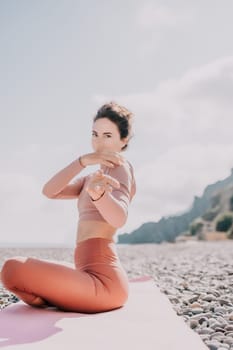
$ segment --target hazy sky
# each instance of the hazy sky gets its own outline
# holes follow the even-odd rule
[[[86,0],[80,1],[62,0],[0,0],[0,116],[1,120],[0,243],[41,245],[45,243],[74,245],[78,218],[77,200],[51,200],[42,195],[42,187],[52,176],[82,154],[92,152],[91,143],[92,118],[103,103],[113,100],[128,107],[135,114],[134,135],[128,151],[124,153],[134,166],[137,183],[137,191],[129,210],[128,222],[118,233],[129,232],[148,221],[157,221],[163,216],[174,215],[190,208],[194,195],[202,195],[205,186],[228,176],[233,165],[233,46],[232,42],[233,24],[233,0],[215,1],[211,0],[187,1]],[[91,166],[84,170],[83,174],[95,171],[97,167]]]

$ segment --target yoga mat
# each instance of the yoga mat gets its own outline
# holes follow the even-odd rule
[[[138,278],[129,280],[130,292],[128,300],[123,307],[102,313],[90,314],[61,311],[55,308],[46,308],[42,309],[29,306],[21,300],[16,303],[12,304],[0,311],[0,350],[5,349],[29,350],[78,349],[86,350],[90,349],[113,350],[137,349],[156,350],[207,350],[208,348],[201,339],[199,335],[192,330],[181,317],[176,314],[168,297],[159,290],[151,276],[142,276]]]

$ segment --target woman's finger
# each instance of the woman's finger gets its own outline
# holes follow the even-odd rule
[[[112,185],[111,187],[108,183],[106,186],[106,191],[110,192],[111,194],[113,187],[112,189]]]
[[[100,182],[98,183],[103,183],[104,185],[109,184],[114,187],[116,188],[120,188],[120,184],[118,180],[117,180],[113,177],[109,175],[105,174],[104,174],[102,169],[101,169],[91,175],[90,183],[94,184]]]
[[[107,183],[116,188],[119,188],[120,186],[120,184],[118,180],[117,180],[113,177],[109,175],[102,173],[98,174],[97,174],[95,178],[94,177],[93,181],[99,180],[97,181],[104,181],[107,185]]]
[[[103,175],[103,170],[101,169],[98,170],[92,175],[96,178],[102,178],[104,174]]]
[[[116,179],[113,177],[109,175],[105,175],[104,178],[105,176],[105,181],[107,181],[107,183],[114,187],[119,188],[120,188],[120,182]]]
[[[86,186],[86,191],[94,191],[98,193],[104,190],[106,186],[104,183],[102,184],[89,183],[87,187]]]
[[[119,152],[105,151],[103,152],[101,152],[101,163],[108,166],[121,165],[124,163],[125,159]]]

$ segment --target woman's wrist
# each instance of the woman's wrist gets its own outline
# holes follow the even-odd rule
[[[96,201],[100,199],[102,197],[103,197],[104,193],[105,195],[105,190],[101,195],[101,196],[97,197],[99,198],[93,199],[90,195],[90,197],[92,201]]]

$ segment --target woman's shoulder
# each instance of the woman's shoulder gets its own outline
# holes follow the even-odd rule
[[[126,159],[126,162],[128,166],[129,167],[131,172],[134,173],[134,169],[133,166],[130,161]]]
[[[130,169],[131,177],[131,197],[133,197],[135,195],[136,191],[136,182],[134,174],[134,169],[132,163],[127,160],[126,159],[129,169]]]
[[[136,184],[135,180],[133,167],[131,163],[126,159],[125,158],[123,164],[115,166],[114,168],[106,167],[104,167],[104,173],[109,175],[113,177],[119,181],[121,185],[128,189],[131,198],[135,195],[136,191]]]
[[[134,182],[134,173],[132,164],[126,159],[124,159],[123,164],[115,166],[114,168],[108,168],[108,174],[114,177],[119,181],[122,183],[125,183],[125,185],[130,186],[131,182]]]
[[[120,172],[118,173],[122,172],[122,173],[126,172],[130,173],[133,172],[133,167],[131,163],[125,158],[124,157],[122,164],[114,166],[113,168],[110,168],[111,172]]]

